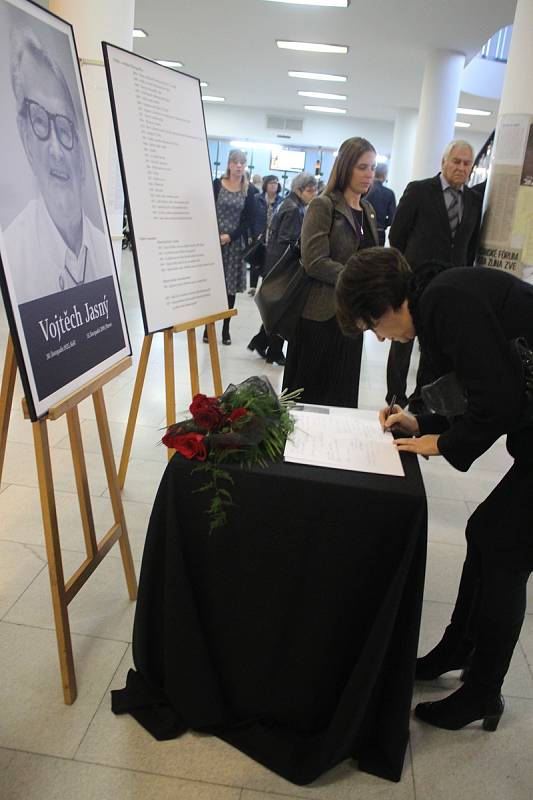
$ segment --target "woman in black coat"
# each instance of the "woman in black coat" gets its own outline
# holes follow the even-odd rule
[[[272,219],[266,250],[264,270],[264,276],[280,258],[290,244],[294,244],[299,240],[306,207],[316,195],[316,178],[308,173],[303,172],[296,175],[291,184],[291,192],[282,202]],[[248,344],[248,349],[258,352],[269,363],[276,363],[281,366],[285,366],[285,358],[283,352],[283,339],[276,335],[268,336],[262,324],[259,331]]]
[[[420,703],[414,712],[423,722],[454,730],[483,718],[485,730],[495,730],[505,706],[500,691],[524,620],[527,581],[533,568],[533,354],[528,350],[533,344],[533,287],[503,271],[476,267],[446,269],[429,281],[422,273],[413,278],[407,263],[397,249],[371,249],[350,260],[337,285],[340,323],[345,331],[373,330],[379,340],[410,341],[416,335],[438,381],[425,389],[424,398],[435,413],[413,417],[396,406],[391,414],[383,410],[380,416],[383,427],[403,430],[409,437],[394,440],[399,450],[430,457],[441,455],[458,470],[464,471],[501,436],[507,434],[507,449],[515,460],[512,467],[467,522],[467,552],[454,611],[442,639],[430,653],[417,661],[416,678],[430,681],[451,670],[467,669],[464,685],[443,701]],[[519,336],[525,341],[523,355],[519,356]]]

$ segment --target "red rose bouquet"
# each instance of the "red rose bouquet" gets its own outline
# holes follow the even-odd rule
[[[206,472],[207,480],[199,491],[210,491],[213,495],[207,510],[210,520],[210,531],[225,524],[227,517],[227,508],[233,504],[230,492],[223,484],[232,484],[231,475],[221,466],[224,462],[236,462],[248,468],[256,465],[265,466],[282,456],[287,436],[295,428],[289,410],[302,390],[278,396],[265,376],[250,378],[238,385],[230,385],[221,397],[208,397],[202,394],[195,395],[189,409],[192,417],[169,427],[162,439],[164,444],[186,458],[200,462],[196,469]]]

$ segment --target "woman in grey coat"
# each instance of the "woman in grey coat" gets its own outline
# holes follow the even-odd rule
[[[376,164],[376,150],[366,139],[355,137],[345,141],[341,146],[324,193],[311,202],[304,218],[301,237],[303,267],[313,279],[311,289],[293,338],[289,343],[282,387],[291,391],[303,387],[303,402],[336,406],[357,407],[363,338],[349,339],[342,334],[336,319],[335,286],[338,276],[351,256],[359,249],[379,245],[375,209],[361,197],[371,188]]]

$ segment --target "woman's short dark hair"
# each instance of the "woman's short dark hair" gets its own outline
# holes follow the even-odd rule
[[[330,193],[334,191],[344,192],[351,182],[354,167],[363,154],[370,151],[376,153],[375,149],[369,141],[360,137],[353,137],[344,141],[340,147],[329,178],[326,188],[326,193]]]
[[[340,274],[336,287],[337,315],[338,321],[345,335],[359,335],[363,329],[369,328],[390,309],[397,310],[408,296],[408,290],[412,275],[409,265],[402,254],[394,248],[372,247],[361,251],[352,256]]]
[[[268,183],[276,181],[278,186],[277,193],[281,192],[281,186],[278,177],[274,175],[268,175],[263,178],[262,188],[262,192],[265,193],[267,192],[267,187]]]

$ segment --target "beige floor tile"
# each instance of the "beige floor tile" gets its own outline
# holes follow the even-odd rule
[[[124,488],[122,495],[124,501],[130,500],[134,502],[144,503],[152,506],[164,471],[166,466],[166,462],[145,461],[136,459],[131,459],[129,463]],[[108,496],[108,490],[106,490],[103,496]]]
[[[239,786],[264,792],[272,792],[284,795],[327,800],[348,800],[377,797],[414,798],[410,765],[407,757],[401,784],[393,784],[358,771],[352,762],[345,762],[310,786],[304,787],[294,785],[277,776],[216,737],[188,733],[173,741],[157,742],[128,715],[116,717],[110,712],[110,698],[105,696],[76,755],[76,759],[130,769],[135,769],[194,780],[206,780],[225,785]],[[115,676],[111,688],[123,688],[126,674],[131,664],[131,656],[127,654]],[[396,791],[390,795],[380,793]]]
[[[8,434],[8,441],[16,443],[22,443],[33,446],[33,435],[31,422],[23,417],[21,410],[19,408],[19,402],[20,396],[15,401],[9,423]],[[48,427],[48,436],[51,447],[56,446],[54,445],[68,434],[66,415],[57,420],[49,422]]]
[[[69,619],[72,633],[98,637],[123,642],[131,642],[135,604],[129,599],[121,560],[107,556],[101,563],[69,605]],[[16,624],[55,629],[52,609],[49,577],[47,568],[40,573],[12,607],[4,620]],[[84,560],[84,555],[68,551],[63,551],[63,567],[66,580],[72,575]],[[45,562],[46,554],[43,547],[31,546],[35,553]],[[137,576],[141,566],[137,563],[136,570]]]
[[[464,498],[467,501],[472,501],[479,503],[484,500],[501,480],[506,470],[498,471],[493,471],[471,468],[468,474],[468,479],[462,482]]]
[[[38,486],[35,462],[35,455],[33,446],[26,444],[21,444],[8,441],[6,452],[3,477],[6,482],[26,486]],[[76,487],[71,455],[69,451],[55,448],[51,448],[52,471],[55,490],[61,491],[76,492]],[[86,453],[85,458],[90,490],[93,495],[101,495],[107,486],[105,471],[101,454]]]
[[[520,637],[520,642],[526,659],[531,672],[533,673],[533,614],[527,614],[525,618]]]
[[[514,461],[507,451],[505,445],[506,437],[501,437],[491,448],[474,462],[474,467],[478,470],[486,470],[499,472],[502,476],[512,465]]]
[[[453,605],[444,603],[425,602],[423,608],[421,631],[419,643],[419,655],[425,655],[439,642],[450,619],[453,609]],[[517,645],[503,687],[504,695],[533,699],[533,677],[522,648]],[[460,686],[459,678],[460,672],[455,670],[429,683],[451,692]],[[422,687],[427,684],[421,682],[416,685]]]
[[[160,430],[155,426],[152,427],[137,425],[132,442],[131,458],[162,462],[166,461],[166,449],[161,443],[161,438],[164,432]],[[85,453],[100,453],[101,449],[96,420],[87,418],[81,425]],[[113,448],[117,464],[119,463],[123,447],[126,424],[111,422],[110,427]],[[55,445],[59,449],[71,450],[68,435]]]
[[[439,543],[459,546],[465,549],[465,528],[470,513],[466,502],[459,500],[452,500],[433,497],[428,497],[428,540],[433,543]]]
[[[463,483],[466,478],[454,469],[442,458],[437,458],[426,460],[419,457],[419,463],[426,491],[427,496],[431,497],[458,500],[465,500],[464,496]]]
[[[10,485],[0,497],[0,540],[4,539],[39,546],[44,546],[44,537],[38,488]],[[61,544],[63,550],[85,552],[78,498],[76,494],[65,492],[56,492],[56,504]],[[138,502],[131,502],[124,500],[123,503],[130,542],[134,559],[141,560],[152,505]],[[113,515],[109,497],[92,497],[91,502],[97,538],[101,538],[113,524]],[[120,557],[120,550],[115,545],[109,553],[110,557]]]
[[[451,603],[455,602],[456,596],[465,555],[465,549],[454,545],[429,542],[428,549],[424,600]]]
[[[0,494],[7,489],[10,485],[11,484],[5,483],[1,483],[0,486]]]
[[[483,731],[478,722],[460,731],[447,731],[438,729],[413,720],[411,727],[411,744],[413,751],[416,797],[420,800],[458,800],[463,797],[472,800],[531,800],[533,783],[533,701],[510,698],[497,731],[493,733]],[[434,687],[418,693],[417,700],[434,699],[442,695]]]
[[[239,800],[240,789],[216,786],[212,784],[192,782],[138,772],[117,769],[22,752],[3,750],[4,754],[11,753],[5,767],[0,772],[0,796],[6,800],[56,800],[70,798],[78,800]]]
[[[43,560],[39,555],[32,552],[29,548],[22,544],[13,542],[0,541],[0,619],[4,616],[42,570],[47,571]]]
[[[9,624],[3,621],[0,625],[0,706],[2,710],[0,729],[0,746],[68,758],[73,756],[99,704],[126,649],[125,643],[73,635],[73,646],[79,696],[72,706],[64,705],[58,662],[56,639],[54,631]]]

